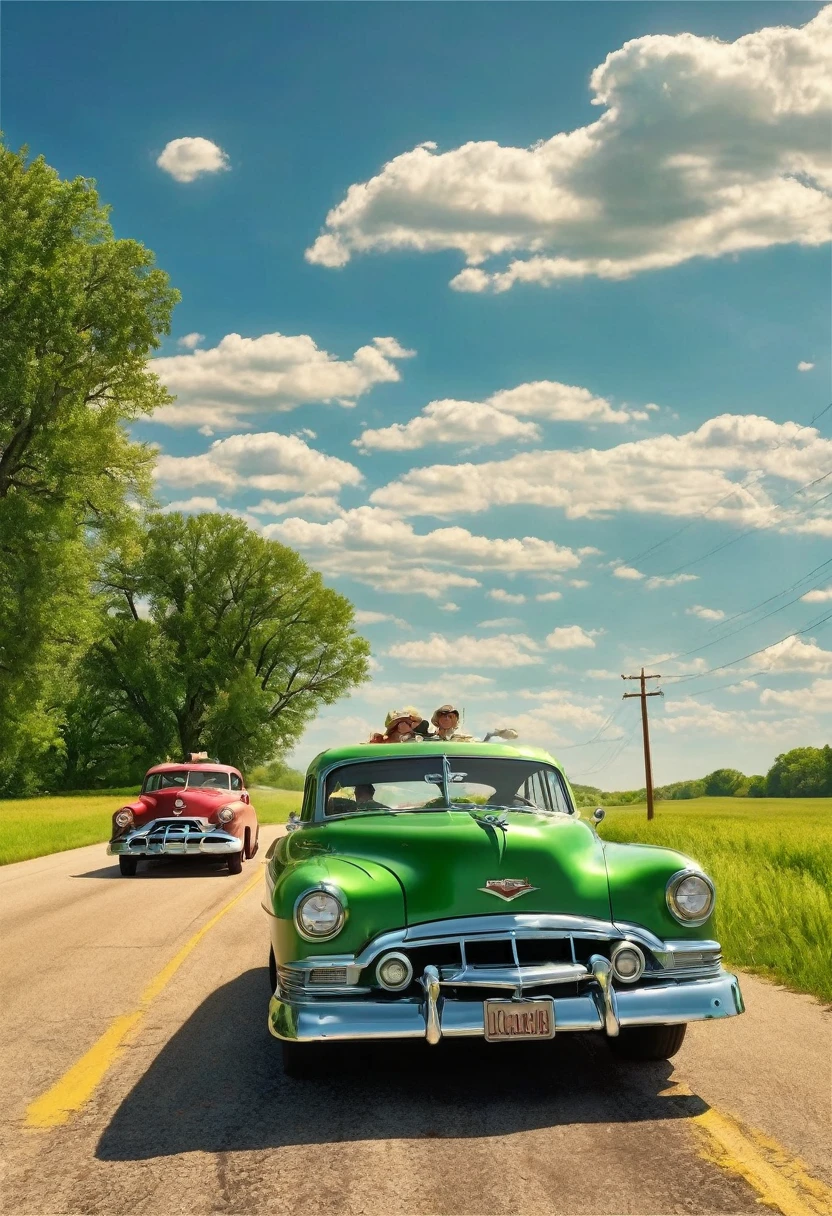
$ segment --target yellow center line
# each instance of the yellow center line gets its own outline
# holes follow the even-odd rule
[[[138,1008],[131,1012],[117,1017],[87,1052],[45,1093],[33,1101],[26,1110],[25,1126],[32,1128],[50,1128],[64,1123],[87,1103],[122,1049],[127,1038],[141,1022],[153,1000],[161,993],[190,954],[211,929],[263,879],[258,868],[258,873],[226,904],[200,928],[150,982],[140,995]]]
[[[692,1123],[703,1134],[704,1144],[701,1156],[722,1169],[745,1179],[757,1193],[761,1203],[780,1212],[785,1216],[832,1216],[832,1189],[810,1173],[807,1164],[793,1155],[775,1140],[754,1129],[746,1129],[732,1116],[712,1107],[692,1117]],[[677,1082],[671,1093],[680,1098],[693,1096],[691,1090],[683,1083]]]

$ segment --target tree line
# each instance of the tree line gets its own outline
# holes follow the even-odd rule
[[[184,516],[160,512],[152,496],[153,448],[132,438],[128,426],[171,400],[148,361],[169,331],[178,295],[150,251],[134,240],[116,239],[91,179],[64,180],[42,160],[0,145],[0,795],[132,784],[150,763],[200,749],[244,767],[270,760],[292,746],[315,713],[367,678],[369,647],[353,628],[353,608],[291,549],[259,536],[233,515]]]
[[[826,745],[822,747],[799,747],[777,756],[767,774],[747,776],[734,768],[720,768],[700,779],[682,781],[654,788],[656,800],[684,800],[709,796],[731,797],[832,797],[832,747]],[[645,802],[646,789],[606,792],[591,786],[572,785],[578,804],[583,806],[607,803],[624,805]]]

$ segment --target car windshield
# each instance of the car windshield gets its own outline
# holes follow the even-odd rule
[[[226,790],[230,788],[228,773],[211,771],[189,770],[184,769],[153,773],[147,775],[143,788],[143,792],[152,792],[172,788],[210,788]]]
[[[360,813],[389,813],[457,807],[474,811],[488,808],[573,813],[563,782],[557,769],[540,762],[489,756],[438,756],[434,755],[369,761],[342,766],[328,775],[325,792],[325,814],[329,816]]]

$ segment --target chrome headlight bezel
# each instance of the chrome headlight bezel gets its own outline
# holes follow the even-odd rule
[[[326,883],[321,883],[302,892],[295,901],[293,913],[293,918],[296,930],[305,941],[318,942],[330,940],[339,934],[343,928],[346,920],[347,901],[343,892],[332,884]],[[325,894],[333,899],[338,906],[339,912],[334,926],[325,933],[318,933],[310,932],[303,924],[301,920],[301,911],[307,900],[316,895]]]
[[[378,960],[375,967],[376,979],[380,987],[389,992],[401,992],[409,986],[413,978],[413,967],[409,958],[404,954],[398,951],[386,951]],[[380,973],[382,965],[386,962],[393,959],[404,964],[406,974],[403,981],[394,985],[384,981]]]
[[[233,808],[229,806],[227,806],[220,809],[217,815],[218,821],[223,824],[226,824],[230,822],[234,819],[235,812]]]
[[[638,944],[629,940],[622,940],[612,950],[610,956],[610,964],[614,977],[618,982],[630,984],[635,983],[641,978],[645,971],[646,961],[644,952]],[[640,961],[638,970],[632,975],[628,976],[619,973],[616,964],[617,956],[624,951],[629,951],[636,955]]]
[[[114,816],[114,823],[118,828],[123,830],[131,826],[134,821],[134,813],[129,807],[122,807]]]
[[[715,887],[711,879],[700,870],[692,868],[687,868],[672,874],[666,886],[666,901],[668,909],[676,921],[686,926],[697,927],[705,923],[710,917],[714,911],[716,899]],[[676,899],[676,894],[680,885],[685,881],[694,877],[701,881],[707,888],[710,894],[709,901],[704,911],[693,916],[680,907]]]

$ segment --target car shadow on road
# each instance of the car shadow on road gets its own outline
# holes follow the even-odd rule
[[[209,857],[195,857],[182,860],[170,857],[161,857],[140,861],[137,875],[122,881],[139,882],[150,879],[192,877],[215,877],[220,874],[229,872],[225,861]],[[117,859],[111,864],[82,873],[71,875],[72,878],[122,879]]]
[[[214,991],[163,1048],[118,1109],[97,1145],[97,1158],[110,1161],[144,1160],[192,1151],[223,1152],[370,1139],[433,1138],[450,1139],[507,1134],[564,1124],[625,1123],[690,1117],[708,1108],[698,1097],[664,1095],[673,1066],[667,1062],[633,1065],[614,1060],[600,1036],[564,1034],[550,1043],[490,1045],[481,1040],[446,1041],[433,1048],[420,1041],[340,1046],[326,1079],[300,1082],[283,1076],[279,1043],[268,1034],[266,1022],[269,982],[266,968],[255,968]]]

